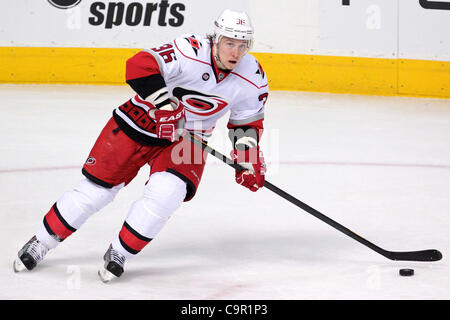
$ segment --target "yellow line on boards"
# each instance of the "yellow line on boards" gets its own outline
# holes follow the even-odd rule
[[[427,97],[450,98],[450,62],[425,60],[368,58],[333,56],[268,53],[252,53],[259,61],[268,75],[270,90],[310,91],[378,95],[397,95]],[[125,85],[125,61],[141,49],[99,48],[39,47],[0,47],[0,83],[48,83]]]

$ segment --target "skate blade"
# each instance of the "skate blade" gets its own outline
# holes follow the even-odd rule
[[[20,259],[21,258],[16,258],[13,263],[13,269],[15,273],[21,272],[27,269]]]
[[[107,283],[114,279],[114,278],[118,278],[116,276],[109,271],[102,267],[102,268],[98,270],[98,274],[100,278],[103,283]]]

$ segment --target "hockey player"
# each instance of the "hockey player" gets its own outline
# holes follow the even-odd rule
[[[193,198],[201,179],[206,159],[201,148],[191,142],[187,135],[192,135],[199,139],[207,140],[219,118],[230,112],[228,125],[229,135],[233,145],[232,158],[245,166],[246,170],[235,172],[235,181],[254,192],[264,185],[265,164],[259,144],[263,129],[264,105],[268,96],[268,85],[266,75],[257,60],[248,53],[253,43],[253,28],[247,13],[225,10],[215,22],[214,35],[185,35],[156,48],[141,51],[126,61],[126,81],[137,94],[116,109],[97,139],[82,169],[84,177],[74,189],[63,194],[45,215],[41,227],[19,252],[14,264],[14,271],[32,270],[44,257],[48,251],[54,248],[82,226],[88,218],[112,201],[120,190],[134,178],[142,166],[149,164],[151,168],[149,179],[144,188],[143,196],[132,204],[120,231],[112,240],[104,256],[104,264],[99,271],[100,280],[107,282],[123,273],[125,261],[140,252],[158,233],[181,204]]]

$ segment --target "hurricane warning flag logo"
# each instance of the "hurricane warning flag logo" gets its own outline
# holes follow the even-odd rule
[[[173,95],[179,99],[183,104],[187,110],[197,115],[208,116],[218,112],[224,109],[229,103],[223,98],[219,96],[205,94],[197,91],[189,90],[180,87],[176,87],[173,91]]]

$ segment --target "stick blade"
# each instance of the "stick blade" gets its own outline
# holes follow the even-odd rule
[[[386,256],[392,260],[401,261],[438,261],[442,259],[442,254],[439,250],[433,249],[430,249],[426,250],[417,251],[401,252],[388,252]]]

